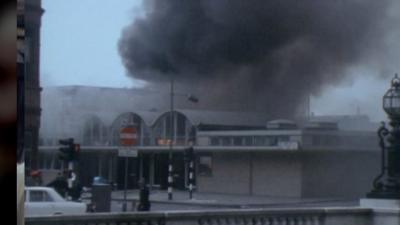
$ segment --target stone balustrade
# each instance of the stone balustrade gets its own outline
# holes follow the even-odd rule
[[[163,213],[151,213],[93,213],[81,215],[62,215],[52,216],[30,217],[25,218],[25,224],[28,225],[140,225],[138,224],[147,225],[166,225],[165,216]]]
[[[372,209],[362,208],[301,208],[296,209],[238,209],[216,210],[205,210],[149,212],[111,213],[94,213],[82,215],[66,216],[58,216],[32,217],[26,218],[26,225],[378,225],[374,223],[374,212]],[[399,221],[392,218],[399,218],[399,212],[384,212],[392,215],[391,221]],[[378,221],[382,222],[382,218]]]

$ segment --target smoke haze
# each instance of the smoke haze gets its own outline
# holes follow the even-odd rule
[[[119,44],[119,51],[129,76],[147,81],[155,87],[162,86],[173,77],[182,91],[200,94],[202,106],[218,109],[262,111],[282,116],[292,116],[310,94],[317,94],[327,85],[337,84],[347,75],[346,70],[355,65],[369,64],[372,60],[378,67],[386,65],[387,40],[393,37],[396,22],[389,12],[390,8],[393,12],[394,1],[353,0],[319,1],[306,0],[302,1],[222,0],[218,1],[208,0],[185,1],[171,0],[154,0],[145,2],[146,12],[143,17],[135,19],[132,24],[124,29]]]

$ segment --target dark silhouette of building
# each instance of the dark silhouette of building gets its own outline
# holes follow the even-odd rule
[[[30,158],[26,160],[26,166],[34,170],[38,168],[38,143],[41,111],[40,102],[40,95],[41,93],[39,69],[40,61],[40,37],[41,17],[44,12],[41,6],[41,0],[30,0],[24,2],[24,9],[23,16],[25,32],[24,47],[24,64],[25,62],[24,71],[24,100],[25,104],[24,111],[25,116],[24,121],[24,149],[29,149],[31,152]]]

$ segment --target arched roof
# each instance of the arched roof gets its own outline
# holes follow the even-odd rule
[[[203,125],[212,125],[235,126],[264,126],[270,118],[267,114],[263,113],[243,112],[220,111],[202,110],[197,110],[177,109],[173,111],[186,117],[194,126]],[[116,112],[101,112],[91,113],[99,118],[106,126],[111,126],[113,122],[119,118],[119,117],[129,113],[136,115],[142,119],[145,124],[149,127],[154,126],[159,119],[169,114],[170,111],[157,112],[151,111],[138,111]]]
[[[81,119],[82,119],[84,123],[88,122],[89,120],[96,121],[97,121],[103,124],[104,126],[104,121],[96,114],[92,113],[90,114],[84,114]]]
[[[236,126],[265,126],[265,125],[269,118],[268,114],[260,113],[241,112],[221,111],[199,110],[178,109],[174,111],[183,115],[195,126],[201,125],[213,125]],[[156,121],[168,114],[171,111],[166,111],[161,114],[152,124],[154,127]]]
[[[122,116],[126,115],[131,114],[138,116],[144,123],[147,127],[150,127],[155,119],[158,117],[159,113],[155,112],[147,111],[134,111],[130,112],[131,111],[127,112],[120,113],[115,116],[114,117],[110,124],[111,126],[112,124],[112,123]]]
[[[110,126],[114,120],[115,119],[119,116],[119,113],[113,112],[104,112],[98,111],[96,112],[90,112],[84,113],[78,118],[82,121],[85,122],[89,119],[94,118],[98,119],[106,126]]]
[[[161,120],[161,119],[166,116],[171,112],[169,111],[165,111],[163,112],[159,112],[157,117],[152,121],[151,126],[155,126],[157,122]],[[180,110],[174,110],[174,112],[179,114],[183,116],[193,124],[191,120],[190,121],[190,117],[189,119],[186,114],[185,114]]]

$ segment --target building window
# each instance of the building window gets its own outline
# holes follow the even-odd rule
[[[44,159],[44,167],[42,168],[47,169],[52,169],[52,157],[54,156],[49,154],[49,155],[44,154],[46,155],[43,155]]]
[[[266,137],[266,145],[269,146],[277,146],[278,144],[278,138],[275,136],[270,136]]]
[[[255,136],[254,139],[254,145],[258,146],[262,146],[266,145],[266,138],[261,136]]]
[[[219,144],[219,138],[217,137],[211,137],[210,140],[212,146],[218,146]]]
[[[326,136],[324,142],[325,145],[329,146],[333,146],[338,144],[338,140],[337,136],[329,135],[330,136]]]
[[[289,141],[289,136],[278,136],[278,142],[285,142]]]
[[[317,135],[313,135],[315,136],[312,136],[312,145],[316,146],[320,146],[322,141],[321,142],[321,137]]]
[[[253,139],[250,135],[249,137],[245,137],[244,140],[244,144],[247,146],[252,146],[253,144]]]
[[[44,144],[44,139],[40,137],[38,141],[38,145],[40,146],[43,146]]]
[[[198,167],[197,174],[200,176],[211,176],[212,174],[212,156],[210,155],[200,155],[198,159]]]
[[[242,146],[243,144],[243,138],[241,137],[234,137],[233,140],[233,145],[236,146]]]
[[[54,168],[52,168],[58,170],[62,169],[62,161],[58,158],[60,157],[55,157],[54,160]]]
[[[225,146],[230,146],[231,144],[231,138],[229,137],[223,137],[221,138],[222,142],[222,145]]]

